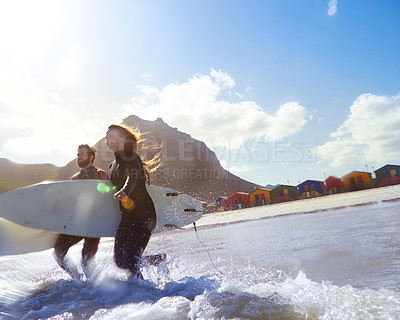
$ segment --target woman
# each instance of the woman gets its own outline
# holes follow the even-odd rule
[[[114,125],[109,126],[106,136],[106,144],[109,149],[114,152],[115,160],[110,164],[109,173],[109,178],[118,191],[114,195],[115,198],[120,200],[121,220],[115,236],[114,256],[117,266],[128,270],[132,273],[132,277],[143,279],[140,270],[139,264],[141,256],[148,243],[152,233],[156,225],[156,214],[153,202],[145,186],[150,171],[149,167],[157,163],[154,159],[149,162],[143,162],[141,158],[138,154],[138,148],[139,136],[130,128],[120,125]]]

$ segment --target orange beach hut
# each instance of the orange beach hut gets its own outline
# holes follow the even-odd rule
[[[345,191],[354,191],[368,189],[373,187],[372,177],[371,173],[367,172],[354,171],[342,177],[343,182]]]
[[[271,203],[271,193],[270,195],[271,190],[266,188],[257,188],[249,194],[250,198],[250,204],[253,206],[258,206],[267,204]]]

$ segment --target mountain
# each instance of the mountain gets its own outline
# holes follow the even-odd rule
[[[163,120],[159,119],[152,121],[143,120],[136,116],[132,115],[125,119],[123,123],[129,126],[139,129],[148,143],[153,145],[156,143],[162,146],[157,150],[149,150],[143,155],[146,159],[150,158],[157,152],[161,152],[162,167],[155,173],[151,175],[151,183],[157,185],[166,186],[191,195],[197,198],[212,203],[219,196],[228,196],[236,192],[251,192],[256,187],[260,186],[242,179],[230,173],[222,167],[214,152],[209,149],[203,142],[193,138],[189,135],[167,125]],[[98,150],[94,165],[107,171],[109,164],[114,158],[113,152],[109,151],[105,144],[105,137],[99,141],[95,145]],[[58,175],[56,180],[68,180],[77,171],[76,160],[72,160],[65,166],[58,169]]]
[[[58,172],[59,168],[51,164],[18,164],[4,158],[0,158],[0,194],[18,188],[36,183],[47,180],[56,180],[58,176]]]

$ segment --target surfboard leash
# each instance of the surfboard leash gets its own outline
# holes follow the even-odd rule
[[[197,229],[195,222],[193,222],[194,229],[198,240],[201,245],[205,250],[207,253],[209,257],[209,259],[214,268],[222,275],[224,275],[224,273],[218,269],[214,263],[210,254],[208,250],[203,243],[199,237]]]

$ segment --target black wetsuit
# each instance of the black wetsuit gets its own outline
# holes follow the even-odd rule
[[[84,264],[89,259],[94,256],[97,251],[100,238],[86,237],[69,235],[65,234],[60,234],[57,239],[54,247],[57,261],[62,268],[65,269],[64,262],[63,260],[66,254],[70,247],[74,245],[83,239],[85,240],[84,245],[82,251],[82,257]],[[82,170],[71,177],[71,180],[86,179],[92,179],[107,180],[108,178],[106,172],[98,168],[91,166],[89,168]]]
[[[114,254],[115,262],[120,268],[128,269],[135,275],[140,275],[139,264],[140,257],[148,243],[156,224],[156,214],[153,202],[146,188],[146,176],[142,161],[136,152],[127,157],[124,153],[116,152],[114,161],[110,164],[109,173],[110,180],[117,189],[125,192],[131,200],[129,206],[123,204],[120,200],[121,220],[115,237]]]

